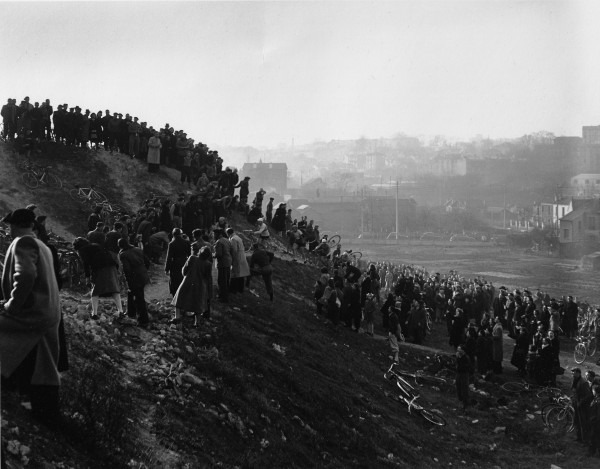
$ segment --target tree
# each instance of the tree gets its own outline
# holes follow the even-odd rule
[[[333,172],[330,178],[331,184],[334,188],[338,189],[341,193],[347,192],[350,185],[354,180],[356,176],[352,173],[346,172]]]

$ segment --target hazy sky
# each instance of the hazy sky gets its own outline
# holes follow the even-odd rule
[[[186,129],[189,135],[217,149],[219,145],[272,145],[323,140],[391,136],[400,131],[413,135],[443,134],[464,139],[479,134],[494,137],[513,137],[544,129],[560,135],[580,135],[582,125],[600,125],[600,26],[600,1],[443,1],[351,2],[84,2],[0,3],[0,99],[31,97],[32,101],[50,98],[53,104],[68,103],[92,110],[105,109],[136,115],[158,128],[168,121],[173,127]]]

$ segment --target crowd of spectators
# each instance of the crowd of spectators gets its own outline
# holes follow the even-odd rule
[[[149,172],[155,172],[161,164],[181,169],[181,179],[189,184],[196,184],[203,175],[212,181],[217,176],[221,177],[223,161],[215,150],[210,150],[207,145],[190,138],[184,130],[175,130],[168,122],[161,129],[155,129],[137,117],[108,110],[95,112],[65,103],[54,108],[49,99],[31,104],[29,97],[25,97],[17,106],[17,99],[11,98],[2,106],[1,113],[3,125],[2,138],[7,141],[16,142],[23,151],[35,150],[41,141],[51,141],[73,147],[103,149],[112,153],[119,153],[148,162]]]
[[[600,341],[600,308],[593,308],[585,302],[577,303],[572,296],[555,299],[538,290],[535,294],[526,289],[509,290],[503,286],[497,288],[484,278],[465,279],[453,270],[447,275],[431,274],[421,267],[394,264],[387,262],[373,263],[363,270],[347,260],[347,255],[334,256],[331,268],[323,267],[315,286],[316,313],[326,315],[333,324],[343,323],[354,331],[372,335],[374,318],[377,309],[381,314],[382,327],[387,331],[393,361],[399,362],[399,342],[406,340],[422,345],[428,331],[436,324],[444,325],[451,346],[456,350],[456,382],[458,398],[466,409],[470,402],[469,391],[478,380],[492,380],[492,375],[502,374],[507,337],[514,340],[510,362],[522,377],[542,386],[556,386],[556,376],[565,373],[560,363],[561,341],[590,334]],[[600,449],[600,380],[590,368],[583,380],[580,368],[574,368],[572,386],[577,440],[590,446],[590,456]]]

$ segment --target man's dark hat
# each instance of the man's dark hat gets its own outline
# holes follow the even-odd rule
[[[6,223],[20,225],[24,225],[35,222],[35,213],[31,210],[21,208],[13,211],[6,215],[1,221]]]

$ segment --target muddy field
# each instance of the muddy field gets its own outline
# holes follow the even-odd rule
[[[533,291],[539,289],[555,297],[572,294],[580,300],[586,300],[593,304],[600,303],[600,292],[597,287],[600,282],[600,272],[591,272],[582,270],[579,261],[540,254],[526,254],[523,249],[509,250],[505,248],[474,246],[459,246],[445,247],[433,245],[361,245],[344,242],[344,248],[362,252],[364,258],[380,261],[391,261],[397,263],[422,265],[432,272],[446,273],[450,270],[456,270],[466,278],[481,277],[493,282],[496,286],[504,285],[510,288],[527,288]]]

